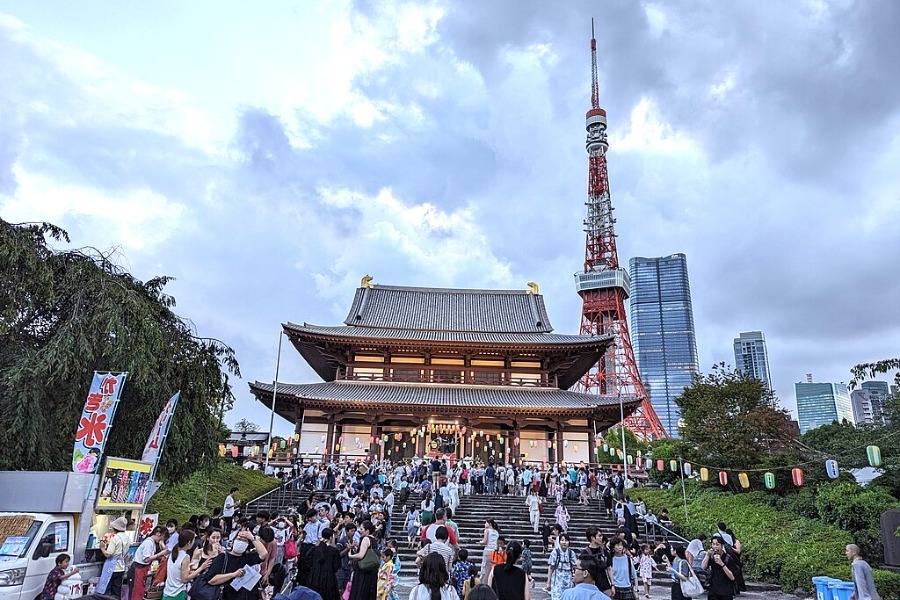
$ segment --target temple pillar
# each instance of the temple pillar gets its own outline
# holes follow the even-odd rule
[[[380,457],[378,451],[379,446],[378,441],[381,436],[381,429],[382,429],[377,420],[374,420],[371,426],[369,454],[369,458],[372,460],[379,460]]]
[[[342,440],[343,436],[343,423],[335,423],[335,429],[334,444],[331,448],[332,453],[332,460],[336,457],[339,461],[342,451],[341,446],[343,446]],[[335,450],[335,445],[337,447]]]
[[[322,455],[323,460],[327,460],[328,457],[333,455],[335,440],[335,416],[333,413],[329,415],[326,436],[326,440]]]
[[[596,433],[596,424],[594,418],[590,418],[588,421],[589,432],[588,430],[588,465],[589,465],[597,460],[595,439]]]
[[[556,442],[556,457],[555,459],[556,463],[561,463],[564,459],[563,434],[562,424],[559,422],[557,422],[557,426],[555,434]]]
[[[521,464],[521,457],[520,459],[521,451],[521,432],[520,427],[517,421],[513,421],[511,445],[513,452],[511,463],[515,465]],[[519,444],[514,443],[518,438]]]

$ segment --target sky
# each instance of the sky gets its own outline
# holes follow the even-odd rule
[[[230,423],[245,417],[267,429],[269,412],[249,394],[246,381],[274,379],[280,322],[341,324],[363,274],[387,285],[525,289],[528,281],[538,282],[557,333],[576,333],[582,308],[572,275],[583,267],[587,173],[584,115],[590,104],[590,18],[595,18],[601,105],[609,112],[609,172],[621,264],[631,257],[686,253],[702,371],[719,362],[734,363],[732,341],[741,331],[764,331],[776,393],[784,407],[795,410],[794,381],[849,381],[852,365],[897,356],[900,345],[900,143],[900,3],[889,0],[803,0],[791,3],[719,2],[572,1],[284,2],[26,3],[0,0],[0,216],[9,222],[50,221],[67,229],[74,245],[113,249],[122,265],[143,280],[163,273],[177,278],[167,288],[200,335],[219,338],[234,347],[243,373]],[[291,383],[318,379],[290,345],[285,345],[278,379]],[[275,432],[287,434],[293,427],[276,416]]]

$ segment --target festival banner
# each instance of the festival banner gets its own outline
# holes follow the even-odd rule
[[[166,404],[158,418],[154,424],[142,455],[142,461],[153,465],[150,475],[155,475],[157,469],[163,446],[167,438],[168,433],[177,404],[180,397],[180,391],[174,394]]]
[[[72,462],[73,472],[93,474],[97,472],[113,421],[127,373],[107,373],[95,372],[88,396],[76,431]]]
[[[145,462],[111,457],[107,459],[96,504],[97,509],[104,509],[126,510],[142,508],[146,500],[150,482],[150,473],[153,465]]]

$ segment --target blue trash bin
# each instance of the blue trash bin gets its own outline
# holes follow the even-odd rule
[[[850,600],[850,597],[854,594],[855,588],[854,584],[851,582],[837,581],[828,582],[828,588],[832,594],[833,600]]]
[[[834,582],[840,582],[840,580],[825,576],[812,577],[812,582],[816,589],[817,600],[833,600],[833,596],[831,591],[828,587],[828,584]]]

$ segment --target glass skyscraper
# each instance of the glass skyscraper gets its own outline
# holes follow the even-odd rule
[[[735,360],[735,368],[745,374],[761,381],[765,384],[767,389],[772,390],[771,377],[765,338],[761,331],[740,333],[733,341]]]
[[[889,382],[874,380],[862,382],[860,386],[862,390],[868,391],[872,407],[872,413],[874,422],[880,424],[885,422],[885,411],[884,406],[888,399],[892,397],[889,387]]]
[[[797,382],[795,388],[799,426],[801,434],[820,426],[843,421],[854,422],[853,410],[848,385],[841,383],[825,383]]]
[[[699,363],[686,258],[684,254],[678,253],[669,256],[654,258],[634,257],[629,262],[631,285],[630,307],[631,337],[638,369],[653,406],[664,427],[671,436],[677,437],[680,411],[674,400],[692,383],[692,378],[699,370]]]

